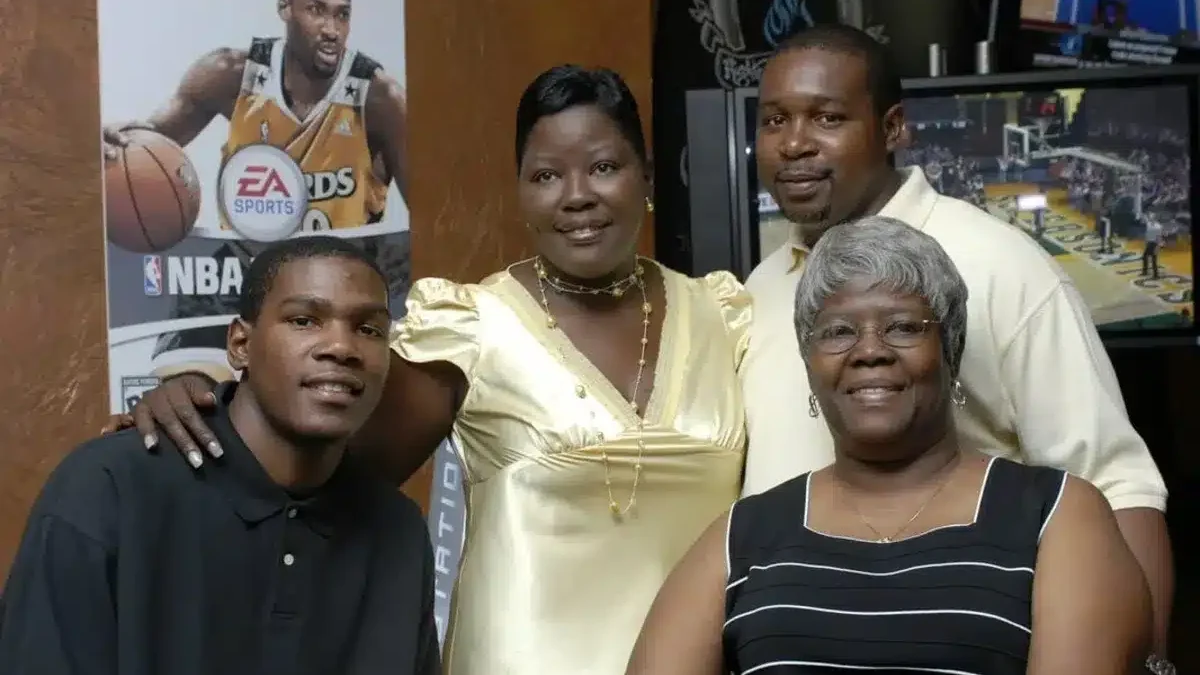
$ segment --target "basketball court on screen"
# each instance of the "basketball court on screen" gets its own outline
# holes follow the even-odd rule
[[[1094,217],[1080,213],[1070,206],[1065,190],[1055,189],[1047,192],[1048,212],[1040,243],[1065,270],[1091,310],[1095,321],[1101,325],[1119,324],[1123,322],[1157,320],[1168,326],[1176,323],[1175,314],[1191,311],[1192,266],[1191,251],[1184,246],[1172,245],[1161,251],[1159,259],[1160,276],[1157,281],[1141,277],[1144,242],[1139,240],[1114,238],[1112,254],[1101,254],[1101,237],[1096,229]],[[988,210],[998,217],[1012,222],[1033,235],[1035,228],[1032,214],[1015,212],[1015,197],[1037,191],[1038,185],[1014,182],[987,185]]]
[[[1105,329],[1164,328],[1190,324],[1194,310],[1187,142],[1187,108],[1184,88],[1148,87],[1140,90],[1080,89],[929,98],[905,101],[915,143],[897,156],[900,164],[920,166],[939,191],[967,200],[1023,230],[1063,267],[1087,303],[1098,326]],[[1163,119],[1129,115],[1142,104]],[[1146,237],[1158,242],[1157,261],[1147,253]]]

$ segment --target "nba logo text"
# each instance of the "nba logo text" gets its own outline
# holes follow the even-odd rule
[[[241,261],[235,257],[218,258],[209,256],[168,256],[166,260],[166,291],[169,296],[183,295],[190,296],[235,296],[240,294],[244,272]]]
[[[144,276],[144,295],[154,297],[161,296],[163,292],[163,267],[161,255],[145,255],[143,259]]]
[[[285,239],[297,231],[305,216],[309,198],[306,179],[298,164],[283,150],[266,144],[255,144],[241,148],[230,156],[221,167],[218,183],[218,204],[223,216],[231,228],[246,239],[261,242],[270,242]]]
[[[181,256],[144,255],[144,295],[153,297],[167,296],[235,296],[240,294],[244,271],[242,263],[237,257]]]

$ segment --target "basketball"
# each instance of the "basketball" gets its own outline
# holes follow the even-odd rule
[[[116,146],[117,158],[105,160],[104,182],[106,205],[106,228],[108,240],[122,249],[136,253],[151,253],[163,251],[182,241],[192,229],[199,213],[201,193],[196,171],[182,148],[167,137],[149,130],[133,129],[121,132],[130,139],[125,147]]]

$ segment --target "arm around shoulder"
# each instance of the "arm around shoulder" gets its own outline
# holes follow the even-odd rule
[[[464,286],[444,279],[419,279],[410,290],[407,302],[407,316],[393,329],[391,366],[381,399],[372,416],[356,436],[353,444],[355,451],[374,462],[390,480],[400,485],[422,466],[449,434],[466,393],[480,354],[479,316],[472,291]]]
[[[1028,670],[1029,675],[1124,675],[1138,671],[1151,651],[1153,623],[1149,590],[1136,560],[1124,542],[1110,507],[1101,494],[1088,482],[1068,475],[1058,502],[1044,527],[1034,575],[1033,627]]]
[[[713,522],[669,575],[653,603],[634,648],[626,675],[719,675],[724,672],[723,638],[726,574],[726,540],[729,517],[727,512]]]

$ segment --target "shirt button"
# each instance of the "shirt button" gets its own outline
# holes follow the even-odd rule
[[[290,553],[284,554],[283,561],[284,565],[289,567],[293,565],[295,560],[294,556]]]
[[[296,518],[297,514],[297,509],[293,507],[288,509],[287,516],[290,520]]]

